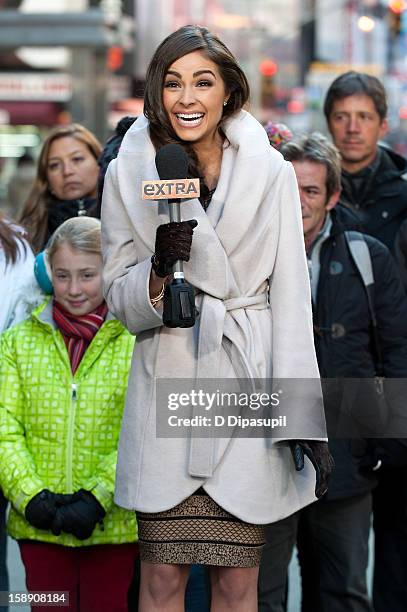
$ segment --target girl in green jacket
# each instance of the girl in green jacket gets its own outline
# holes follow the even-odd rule
[[[100,249],[100,221],[87,217],[76,217],[67,221],[56,230],[47,250],[52,273],[54,296],[34,311],[29,319],[4,333],[0,343],[0,484],[11,503],[8,531],[18,541],[25,570],[28,591],[44,592],[31,599],[33,610],[43,610],[42,604],[66,604],[69,596],[69,609],[78,612],[125,612],[127,608],[127,593],[132,577],[137,550],[136,539],[137,533],[134,513],[120,508],[113,501],[117,447],[131,356],[134,340],[118,321],[111,317],[102,296],[102,261]]]

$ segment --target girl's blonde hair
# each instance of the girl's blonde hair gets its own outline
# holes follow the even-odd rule
[[[99,220],[92,217],[82,216],[80,217],[74,217],[67,220],[62,224],[57,229],[51,237],[47,251],[49,262],[52,263],[52,259],[60,245],[66,243],[73,249],[88,253],[93,253],[101,255],[101,224]]]

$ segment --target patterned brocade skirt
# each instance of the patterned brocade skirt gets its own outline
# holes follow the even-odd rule
[[[265,540],[265,525],[256,525],[242,521],[220,507],[203,489],[199,490],[176,506],[166,511],[155,513],[147,513],[137,512],[140,555],[142,561],[152,563],[175,564],[198,564],[231,567],[254,567],[260,564],[262,550]]]

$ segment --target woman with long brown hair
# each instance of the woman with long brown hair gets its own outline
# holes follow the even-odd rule
[[[99,207],[97,203],[98,159],[102,149],[98,139],[80,123],[55,128],[44,141],[38,161],[37,177],[20,216],[19,221],[27,228],[30,240],[36,253],[42,249],[56,228],[69,218],[83,215],[99,217]]]
[[[110,163],[104,187],[102,214],[105,294],[110,309],[138,339],[134,353],[120,441],[116,486],[116,503],[137,511],[141,560],[141,612],[179,612],[184,609],[184,592],[190,564],[210,565],[212,611],[257,612],[257,575],[264,538],[264,526],[310,503],[325,491],[331,466],[325,436],[323,411],[313,337],[309,281],[302,235],[300,203],[293,168],[270,145],[264,129],[251,114],[243,110],[250,94],[247,79],[229,49],[205,27],[185,26],[167,37],[155,52],[146,75],[145,116],[137,118],[124,137],[117,159]],[[174,395],[187,399],[186,413],[212,415],[191,396],[215,379],[215,388],[226,381],[234,391],[242,377],[251,389],[257,379],[314,379],[311,391],[303,391],[293,407],[295,420],[318,425],[312,430],[297,426],[297,440],[280,429],[279,445],[265,435],[217,434],[210,427],[200,435],[181,425],[176,433],[164,424],[183,404],[173,407]],[[201,179],[202,195],[180,206],[186,221],[171,223],[165,202],[157,206],[142,202],[142,180],[158,178],[155,162],[156,151],[170,142],[182,146],[188,156],[190,177]],[[185,260],[185,278],[194,288],[198,314],[194,327],[176,328],[163,326],[162,299],[176,261]],[[310,461],[300,456],[309,445],[318,476],[317,481]],[[298,438],[309,438],[307,446]],[[291,451],[298,450],[293,462]],[[190,395],[183,392],[187,383]]]

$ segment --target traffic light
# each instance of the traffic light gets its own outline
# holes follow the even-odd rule
[[[396,14],[400,14],[407,8],[407,4],[406,0],[389,0],[388,6],[389,6],[390,11],[391,11]]]
[[[407,0],[389,0],[388,5],[389,10],[388,17],[389,29],[393,37],[399,36],[401,29],[401,20],[402,14],[407,8]]]
[[[122,47],[117,46],[113,46],[108,49],[107,60],[107,66],[109,70],[113,72],[117,70],[122,66],[123,62],[123,51]]]
[[[270,59],[265,59],[260,62],[259,67],[261,74],[265,77],[270,77],[274,76],[277,72],[278,68],[277,63]]]
[[[259,66],[259,70],[262,78],[261,81],[261,106],[264,108],[271,108],[275,100],[276,88],[274,78],[278,71],[278,64],[271,59],[265,59],[260,62]]]

